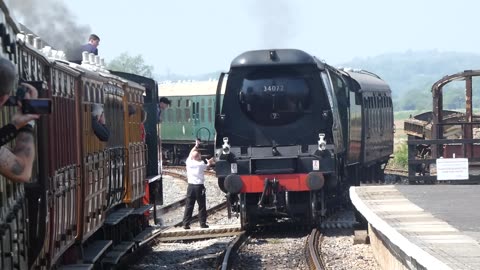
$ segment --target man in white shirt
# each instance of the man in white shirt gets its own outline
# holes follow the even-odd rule
[[[197,202],[198,206],[200,225],[201,228],[206,228],[210,227],[206,223],[207,216],[206,205],[205,187],[204,184],[205,181],[204,174],[206,168],[215,164],[213,157],[207,161],[207,165],[202,161],[200,152],[199,151],[200,140],[197,139],[195,145],[190,152],[189,156],[186,161],[186,166],[188,182],[187,195],[183,224],[184,229],[190,229],[190,224],[192,217],[193,210],[195,202]]]

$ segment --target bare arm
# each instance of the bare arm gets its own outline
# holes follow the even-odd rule
[[[207,160],[205,161],[207,161],[207,165],[211,167],[213,167],[215,164],[215,160],[213,156],[212,158],[211,158]]]
[[[189,154],[189,157],[187,158],[191,159],[194,157],[192,156],[195,151],[199,151],[198,150],[200,144],[200,140],[197,139],[196,142],[195,146],[192,148]]]
[[[34,137],[32,131],[24,130],[20,130],[30,121],[39,118],[39,115],[33,114],[22,114],[20,104],[12,119],[12,124],[19,130],[13,151],[6,147],[0,147],[0,174],[16,182],[26,182],[30,180],[32,173],[33,163],[35,158]],[[28,84],[21,84],[26,87],[28,91],[25,95],[25,99],[37,98],[38,94],[37,90],[32,86]]]
[[[33,165],[35,154],[33,134],[26,132],[20,132],[16,139],[16,143],[15,147],[12,152],[6,147],[0,147],[0,173],[6,177],[16,182],[27,182],[31,179]]]

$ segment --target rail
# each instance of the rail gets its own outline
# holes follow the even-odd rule
[[[313,229],[309,236],[308,236],[306,245],[305,246],[305,252],[307,263],[309,267],[309,269],[314,270],[321,270],[326,269],[325,264],[325,263],[322,258],[320,249],[321,241],[323,240],[323,236],[318,229]]]

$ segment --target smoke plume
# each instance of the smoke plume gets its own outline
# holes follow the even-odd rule
[[[295,22],[293,14],[296,11],[292,10],[297,3],[296,1],[282,0],[262,0],[256,1],[250,1],[249,9],[249,13],[257,23],[260,31],[261,44],[267,48],[280,48],[287,45],[287,41],[295,36],[295,28],[294,24]],[[293,2],[293,5],[289,4]]]
[[[91,34],[91,28],[87,25],[80,25],[76,22],[76,18],[61,0],[6,0],[7,5],[14,18],[55,49],[65,51],[68,59],[81,59],[79,47],[87,42],[89,34]]]

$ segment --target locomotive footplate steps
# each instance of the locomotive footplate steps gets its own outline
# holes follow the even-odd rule
[[[100,240],[92,243],[88,245],[84,248],[84,263],[95,263],[108,248],[112,245],[113,241],[111,240]]]
[[[141,215],[153,208],[153,205],[146,205],[135,209],[134,211],[129,214],[131,215]]]
[[[113,225],[111,226],[118,224],[123,219],[132,213],[135,210],[132,208],[123,208],[113,212],[108,215],[105,221],[105,224],[109,225]]]
[[[480,204],[479,192],[480,186],[476,185],[447,185],[405,186],[374,186],[352,187],[349,192],[353,204],[369,223],[369,237],[376,258],[383,269],[480,269],[480,217],[476,206]],[[396,268],[400,265],[404,266],[400,268]]]
[[[60,268],[58,269],[61,270],[92,270],[94,265],[92,264],[77,264],[73,265],[67,265]]]
[[[127,242],[125,241],[113,247],[113,249],[107,253],[106,252],[105,258],[102,259],[102,264],[114,265],[118,263],[123,255],[130,251],[134,247],[135,243],[133,242]]]

